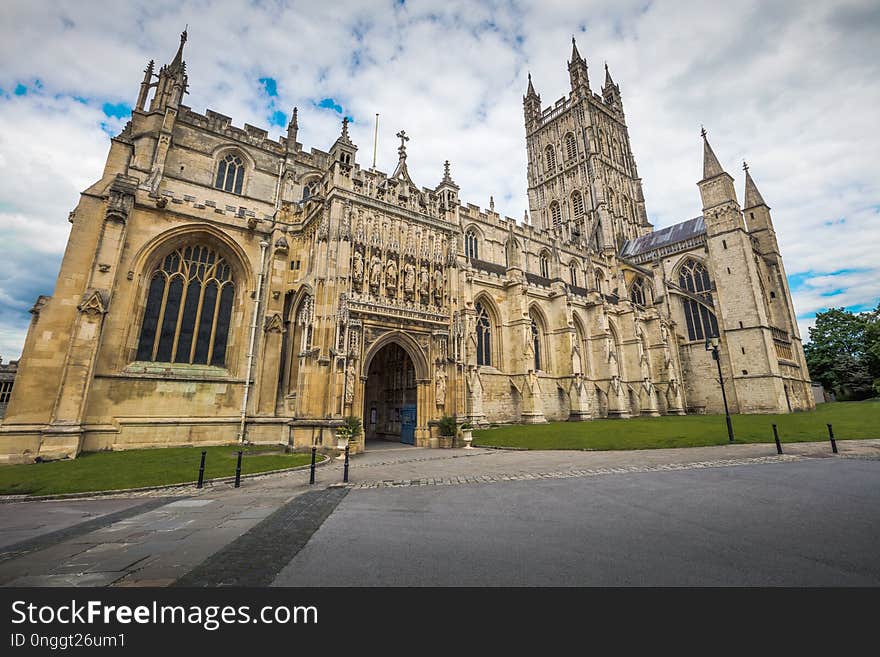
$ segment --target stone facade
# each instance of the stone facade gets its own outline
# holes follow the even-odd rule
[[[400,131],[399,163],[391,175],[360,166],[346,124],[328,151],[302,149],[295,109],[286,135],[275,141],[256,126],[233,127],[230,118],[209,110],[200,115],[181,103],[188,84],[183,55],[185,32],[174,60],[156,73],[149,63],[130,122],[112,142],[102,178],[82,193],[53,296],[37,299],[6,418],[0,430],[0,453],[10,460],[74,456],[82,450],[246,441],[302,445],[335,443],[335,429],[348,414],[362,416],[367,435],[429,445],[443,414],[476,423],[531,422],[721,411],[721,390],[705,338],[718,335],[727,396],[733,412],[783,412],[814,407],[795,315],[769,211],[746,170],[745,209],[739,208],[731,177],[721,169],[704,135],[703,216],[656,232],[649,223],[619,91],[607,71],[601,95],[590,90],[587,65],[573,46],[570,94],[544,109],[530,79],[524,100],[530,211],[521,222],[461,201],[448,161],[438,186],[419,189],[407,172],[406,133]]]

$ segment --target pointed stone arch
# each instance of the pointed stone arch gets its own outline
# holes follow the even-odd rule
[[[384,334],[368,348],[364,356],[361,371],[364,377],[369,370],[370,363],[377,353],[386,345],[395,342],[404,349],[412,360],[415,370],[416,378],[420,380],[429,380],[431,371],[427,358],[418,342],[410,335],[402,331],[394,330]]]

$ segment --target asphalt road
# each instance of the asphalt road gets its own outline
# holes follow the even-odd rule
[[[650,586],[759,585],[817,586],[826,585],[880,585],[880,461],[832,458],[799,462],[502,483],[351,491],[301,550],[275,577],[275,586],[434,585],[494,586],[501,585],[646,585]]]

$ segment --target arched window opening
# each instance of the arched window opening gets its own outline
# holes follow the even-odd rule
[[[470,229],[466,232],[465,239],[465,254],[468,259],[478,259],[478,238],[475,230]]]
[[[648,296],[646,292],[646,286],[643,278],[639,277],[632,284],[630,291],[630,298],[633,303],[644,308],[647,304]]]
[[[556,159],[555,150],[552,145],[548,145],[545,150],[546,161],[547,169],[548,173],[553,173],[556,169]]]
[[[560,228],[562,221],[561,214],[561,210],[560,206],[558,202],[555,201],[550,204],[551,224],[553,228]]]
[[[215,188],[240,195],[242,191],[245,166],[241,156],[233,153],[229,153],[222,158],[218,164],[217,173],[215,181]]]
[[[488,312],[481,302],[476,302],[475,307],[477,316],[476,329],[477,353],[476,352],[477,364],[481,366],[487,366],[491,365],[491,324]]]
[[[147,361],[169,363],[208,364],[221,367],[225,365],[227,345],[234,294],[234,283],[230,266],[216,251],[204,244],[180,248],[167,255],[152,272],[136,357],[137,361]]]
[[[572,261],[569,265],[569,270],[571,283],[574,287],[578,285],[578,278],[577,274],[578,270],[578,265],[576,261]]]
[[[715,314],[704,305],[693,299],[683,298],[683,308],[688,332],[689,340],[694,341],[719,336],[717,321]],[[690,259],[682,265],[679,275],[679,286],[683,289],[697,297],[711,304],[711,283],[708,271],[703,263]]]
[[[565,138],[566,148],[566,156],[568,160],[574,160],[577,156],[577,147],[575,138],[572,133],[568,133]]]
[[[603,292],[603,282],[604,276],[600,269],[595,271],[595,286],[597,291],[601,293]]]
[[[545,278],[549,278],[549,258],[547,252],[541,252],[539,259],[540,271],[540,275]]]
[[[573,214],[576,219],[580,219],[584,214],[584,204],[582,195],[579,191],[575,191],[572,195],[571,198]]]

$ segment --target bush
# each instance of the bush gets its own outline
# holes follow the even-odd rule
[[[361,435],[362,429],[362,424],[360,418],[356,416],[349,416],[343,419],[343,423],[339,428],[338,426],[336,433],[338,437],[351,440],[356,440]]]
[[[440,435],[443,436],[454,437],[457,432],[457,424],[455,418],[451,416],[442,416],[438,423]]]

